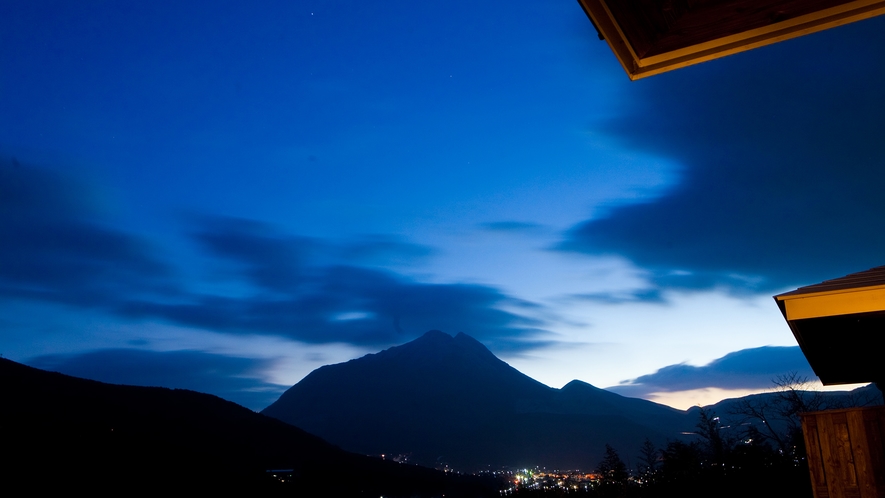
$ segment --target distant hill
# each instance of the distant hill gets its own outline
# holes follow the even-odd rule
[[[666,440],[679,438],[682,431],[692,430],[698,419],[688,413],[648,401],[620,396],[576,380],[560,389],[551,388],[524,375],[501,360],[473,338],[461,333],[454,337],[438,331],[432,331],[409,343],[344,363],[320,367],[291,388],[261,413],[294,424],[342,447],[358,453],[408,455],[420,465],[450,465],[458,469],[479,469],[487,467],[541,465],[551,468],[594,468],[608,443],[615,447],[625,460],[631,460],[647,436],[661,446]]]
[[[174,494],[238,491],[253,495],[322,496],[474,496],[497,495],[497,491],[479,486],[476,482],[424,468],[348,453],[300,429],[210,395],[183,390],[112,385],[39,370],[0,358],[0,447],[4,463],[0,468],[0,482],[23,495],[50,492],[88,491],[91,495],[125,495],[146,490]],[[272,478],[267,469],[289,469],[294,483],[284,484]]]
[[[719,417],[724,429],[728,432],[727,436],[734,436],[748,425],[753,425],[763,433],[767,433],[763,422],[757,418],[748,418],[746,414],[748,406],[769,417],[768,422],[776,432],[783,433],[788,427],[786,421],[778,412],[789,407],[789,402],[784,400],[784,392],[768,392],[736,398],[725,399],[704,408]],[[872,406],[881,405],[883,401],[882,393],[873,383],[850,391],[795,391],[796,395],[804,399],[805,403],[816,404],[811,400],[816,398],[818,406],[809,411],[844,408],[855,406]],[[692,418],[697,419],[700,407],[692,407],[688,411]]]

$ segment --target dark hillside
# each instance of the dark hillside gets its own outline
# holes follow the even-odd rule
[[[0,358],[0,433],[5,463],[0,469],[0,478],[6,487],[17,485],[29,490],[26,494],[80,490],[101,494],[126,494],[137,490],[206,492],[235,490],[256,494],[367,496],[434,496],[443,492],[448,496],[477,496],[482,493],[441,472],[348,453],[299,429],[214,396],[183,390],[111,385],[38,370]],[[269,469],[293,469],[294,483],[282,484],[265,472]]]

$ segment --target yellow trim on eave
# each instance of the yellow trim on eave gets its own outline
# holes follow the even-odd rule
[[[880,311],[885,311],[885,285],[880,285],[860,288],[844,289],[814,293],[783,296],[777,296],[778,300],[784,302],[787,320],[794,320]]]

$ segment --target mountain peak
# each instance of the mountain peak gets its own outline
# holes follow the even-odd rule
[[[430,342],[451,341],[453,340],[452,336],[446,333],[439,330],[434,329],[428,331],[418,338],[411,342]]]
[[[454,339],[455,341],[465,345],[468,344],[472,345],[481,346],[484,350],[486,347],[478,341],[472,337],[462,332],[458,332]]]
[[[368,355],[363,358],[370,358],[374,361],[396,358],[424,363],[447,362],[479,362],[504,363],[481,343],[467,334],[460,332],[454,337],[444,332],[437,330],[430,330],[418,338],[399,346],[393,347],[375,354]]]
[[[583,390],[601,391],[603,390],[586,382],[576,379],[574,379],[566,384],[560,389],[563,391],[571,392]]]

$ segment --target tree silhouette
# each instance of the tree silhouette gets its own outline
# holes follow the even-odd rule
[[[711,410],[701,407],[699,415],[699,420],[696,426],[698,432],[697,433],[701,438],[704,446],[708,453],[708,457],[713,465],[720,465],[724,463],[726,457],[726,453],[731,446],[731,441],[726,441],[722,433],[722,428],[719,417]]]
[[[626,466],[614,448],[607,443],[605,446],[605,454],[596,469],[597,473],[602,476],[600,490],[602,496],[614,496],[619,497],[626,495],[626,487],[628,475]]]
[[[797,442],[802,440],[801,424],[799,414],[805,412],[817,411],[824,408],[824,398],[820,391],[811,390],[812,384],[805,376],[799,376],[795,371],[785,375],[781,375],[772,380],[775,386],[775,396],[767,398],[756,397],[743,399],[730,411],[732,415],[740,417],[739,421],[745,428],[744,440],[759,440],[771,443],[783,453],[791,453]]]
[[[640,475],[646,483],[652,482],[659,466],[660,451],[655,446],[647,437],[640,448],[638,470]]]

